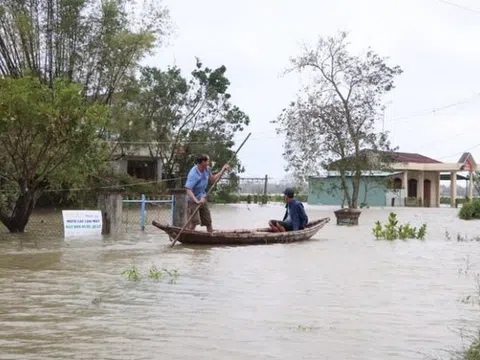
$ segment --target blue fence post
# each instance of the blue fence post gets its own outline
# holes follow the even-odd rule
[[[140,222],[140,226],[142,231],[144,231],[145,227],[145,196],[143,193],[141,196],[141,207]]]
[[[172,195],[171,198],[171,225],[173,225],[174,214],[175,202],[175,195]]]

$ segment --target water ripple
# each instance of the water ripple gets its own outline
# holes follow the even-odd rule
[[[444,238],[445,226],[452,235],[459,229],[464,233],[478,231],[473,223],[460,222],[452,209],[398,209],[399,221],[428,222],[428,239],[424,242],[415,240],[391,242],[372,240],[371,228],[376,220],[387,220],[388,210],[369,209],[362,212],[361,225],[353,228],[335,226],[334,221],[319,232],[313,241],[298,244],[240,247],[199,248],[179,245],[170,249],[168,238],[160,232],[130,235],[114,238],[63,241],[56,239],[19,244],[18,239],[0,243],[0,358],[17,359],[150,359],[154,358],[181,359],[194,357],[198,359],[422,359],[431,354],[462,347],[462,338],[455,332],[462,328],[473,330],[478,318],[478,306],[460,300],[477,292],[474,274],[479,271],[480,244],[449,241]],[[215,227],[232,228],[232,218],[237,221],[236,227],[264,226],[268,219],[284,213],[281,206],[271,205],[264,207],[250,205],[248,213],[242,205],[214,207]],[[146,277],[152,263],[158,268],[179,269],[179,275],[175,283],[169,283],[170,277],[166,274],[158,281]],[[135,265],[140,273],[140,281],[128,281],[120,273]],[[331,209],[321,210],[307,207],[310,217],[333,216]]]

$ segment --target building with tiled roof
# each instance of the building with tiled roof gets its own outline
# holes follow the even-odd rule
[[[445,163],[417,153],[395,152],[379,154],[389,156],[388,172],[383,169],[371,170],[362,172],[358,203],[368,206],[407,206],[440,207],[440,181],[450,180],[450,202],[453,207],[456,203],[457,179],[468,181],[468,197],[473,198],[473,174],[477,169],[477,165],[471,153],[464,153],[456,163]],[[329,164],[327,176],[313,176],[309,178],[309,190],[308,203],[313,204],[336,205],[343,205],[343,193],[341,186],[341,180],[339,172],[334,170],[337,162]],[[378,154],[365,150],[368,159],[378,159]],[[352,172],[346,176],[351,187]],[[467,172],[469,176],[462,176],[459,172]]]

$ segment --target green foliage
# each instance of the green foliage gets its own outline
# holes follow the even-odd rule
[[[121,274],[125,276],[128,280],[132,281],[136,281],[140,280],[140,274],[138,270],[137,270],[135,266],[134,265],[131,269],[127,269],[122,272]]]
[[[19,78],[0,78],[0,154],[0,162],[2,166],[0,173],[6,184],[2,188],[7,187],[7,203],[3,202],[0,211],[0,221],[13,232],[23,231],[39,195],[47,188],[54,189],[60,188],[65,184],[73,184],[82,183],[88,176],[104,166],[107,155],[107,148],[98,135],[99,129],[104,126],[109,115],[108,109],[103,105],[86,103],[81,95],[82,86],[59,79],[55,80],[53,88],[43,85],[37,77],[26,76]]]
[[[302,332],[310,332],[314,329],[313,326],[298,325],[296,329],[297,331]]]
[[[121,86],[143,56],[159,44],[168,31],[169,15],[159,0],[145,0],[141,5],[127,0],[64,0],[32,1],[2,0],[0,7],[0,56],[0,68],[3,75],[15,77],[32,74],[51,86],[56,78],[63,78],[82,84],[82,91],[92,99],[110,103],[113,95]]]
[[[443,204],[450,205],[451,201],[451,199],[450,197],[442,196],[440,199],[440,204]],[[462,205],[468,202],[470,200],[467,198],[457,198],[455,204],[456,202],[456,206],[461,205]]]
[[[462,359],[467,360],[480,360],[480,337],[477,336],[477,337],[472,343],[469,347],[464,353],[462,357]]]
[[[176,282],[178,278],[179,274],[177,269],[170,270],[163,268],[163,271],[167,273],[170,277],[169,284],[176,284]]]
[[[233,136],[249,124],[249,117],[236,106],[231,103],[231,96],[228,92],[230,82],[226,76],[226,69],[224,65],[214,69],[206,67],[197,59],[196,66],[188,80],[177,67],[170,67],[165,71],[152,67],[142,68],[139,80],[131,80],[128,91],[119,96],[116,102],[115,118],[116,122],[112,125],[111,132],[117,134],[123,151],[135,150],[135,146],[129,143],[140,141],[153,157],[161,158],[165,178],[169,179],[186,176],[199,153],[206,153],[210,155],[213,172],[218,171],[233,155]],[[233,172],[242,172],[243,170],[238,158],[234,158],[231,164]]]
[[[0,200],[0,220],[12,232],[23,232],[37,200],[45,188],[52,192],[44,198],[56,198],[70,203],[76,195],[63,193],[71,187],[82,187],[104,167],[114,151],[106,154],[105,143],[98,140],[111,137],[112,120],[107,109],[98,104],[112,104],[115,95],[126,87],[133,75],[141,58],[159,44],[166,34],[169,16],[158,0],[145,0],[141,6],[128,0],[69,0],[29,1],[5,0],[0,3],[0,70],[2,77],[0,81],[0,156],[2,184]]]
[[[375,223],[375,227],[372,230],[373,234],[377,240],[378,239],[384,237],[384,232],[382,228],[382,225],[380,221],[376,221]]]
[[[380,221],[375,221],[375,227],[371,230],[376,239],[394,240],[399,239],[405,240],[406,239],[417,239],[424,240],[426,235],[426,224],[422,224],[418,231],[416,227],[413,227],[408,223],[404,225],[398,225],[397,215],[391,211],[388,218],[388,222],[382,226]]]
[[[168,284],[175,284],[179,276],[179,273],[177,269],[170,270],[165,268],[159,270],[155,264],[152,264],[147,273],[148,277],[153,280],[161,280],[165,275],[169,276]],[[121,276],[122,275],[128,280],[133,281],[137,281],[141,279],[141,275],[138,269],[134,265],[132,267],[121,272]]]
[[[464,203],[460,209],[458,214],[461,219],[466,220],[476,219],[480,219],[480,199],[476,197],[476,199],[471,200]]]
[[[154,265],[153,264],[149,270],[149,277],[152,279],[159,280],[162,276],[162,272],[158,270],[156,266]]]
[[[478,196],[479,194],[480,196],[480,171],[477,171],[473,173],[473,185],[474,189]]]
[[[215,189],[210,193],[214,199],[218,199],[222,201],[227,203],[238,202],[238,198],[236,202],[235,199],[236,197],[234,193],[239,189],[239,180],[238,176],[234,173],[230,173],[230,175],[226,182],[218,183]],[[226,176],[223,177],[226,178]]]

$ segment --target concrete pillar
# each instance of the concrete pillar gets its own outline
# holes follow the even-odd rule
[[[187,210],[187,194],[185,189],[181,188],[176,188],[168,190],[174,196],[173,211],[173,216],[172,225],[178,227],[183,227],[188,219]]]
[[[405,207],[406,203],[406,199],[408,196],[408,172],[406,169],[403,174],[402,186],[404,190],[404,197],[402,200],[402,201],[404,204]]]
[[[161,159],[157,159],[156,162],[156,176],[155,180],[157,180],[157,181],[162,179],[163,171],[163,164]]]
[[[472,170],[469,174],[468,194],[469,199],[472,200],[473,196],[473,173]]]
[[[455,207],[456,205],[457,189],[457,181],[456,183],[457,177],[457,173],[456,171],[452,171],[450,175],[450,201],[451,207]]]
[[[436,207],[440,207],[441,200],[441,196],[440,187],[441,175],[439,171],[437,174],[437,179],[436,196]]]
[[[128,161],[125,159],[120,159],[112,162],[112,167],[115,173],[124,174],[126,174],[128,169]]]
[[[98,207],[102,213],[102,220],[103,224],[102,229],[102,234],[114,234],[120,231],[122,222],[122,214],[123,206],[122,202],[124,189],[107,189],[98,195],[97,200]]]
[[[419,206],[425,206],[424,197],[424,171],[420,171],[419,173],[417,185],[417,196],[419,200]]]

